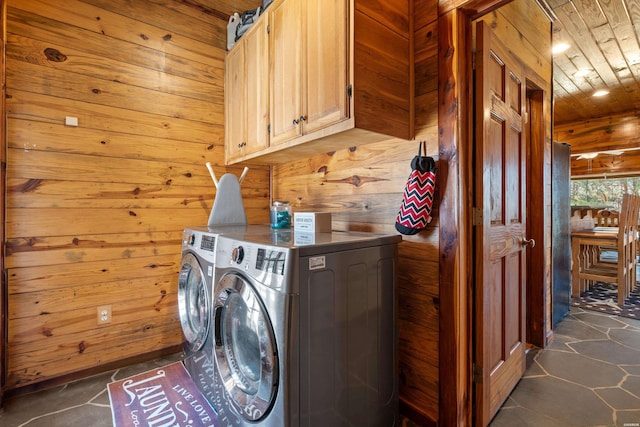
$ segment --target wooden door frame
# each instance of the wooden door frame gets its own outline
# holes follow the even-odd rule
[[[7,147],[6,138],[7,132],[6,109],[5,97],[6,93],[6,27],[7,3],[5,0],[0,0],[0,98],[0,200],[0,412],[4,406],[4,394],[6,382],[6,359],[7,337],[7,302],[8,296],[6,288],[7,283],[4,265],[5,249],[5,220],[6,198],[6,157]]]
[[[439,161],[440,211],[449,213],[440,217],[439,253],[440,257],[439,378],[439,414],[438,425],[449,426],[472,426],[472,319],[473,308],[472,221],[473,181],[472,167],[473,153],[473,115],[472,24],[474,20],[510,2],[512,0],[472,0],[468,1],[440,0],[438,8],[438,113]],[[530,265],[547,265],[544,261],[545,250],[533,252]],[[542,293],[545,289],[536,289],[543,285],[537,283],[535,293]],[[544,326],[546,319],[538,319]]]

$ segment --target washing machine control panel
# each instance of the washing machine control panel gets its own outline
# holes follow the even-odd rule
[[[204,234],[201,235],[200,249],[210,252],[213,252],[215,249],[215,236]]]
[[[189,229],[185,229],[183,236],[182,247],[183,252],[187,250],[193,251],[206,260],[212,263],[215,263],[215,254],[217,234],[204,232],[197,230]]]

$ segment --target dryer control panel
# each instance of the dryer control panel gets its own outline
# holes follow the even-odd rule
[[[259,248],[257,252],[256,269],[284,276],[286,256],[285,252],[278,250],[264,249],[266,248]]]
[[[282,290],[283,284],[286,279],[290,252],[285,248],[238,240],[224,236],[219,236],[216,247],[216,262],[218,267],[223,268],[232,268],[241,271],[246,275],[267,286],[276,289]]]

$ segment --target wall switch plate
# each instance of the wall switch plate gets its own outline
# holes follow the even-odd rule
[[[68,126],[78,126],[78,118],[76,117],[66,116],[65,119],[65,125]]]
[[[111,305],[105,305],[103,306],[99,306],[97,309],[97,321],[98,325],[111,323],[112,313],[112,309]]]

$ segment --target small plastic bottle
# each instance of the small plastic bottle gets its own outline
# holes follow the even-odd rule
[[[274,201],[271,210],[271,229],[289,229],[291,226],[292,210],[290,205],[288,201]]]

